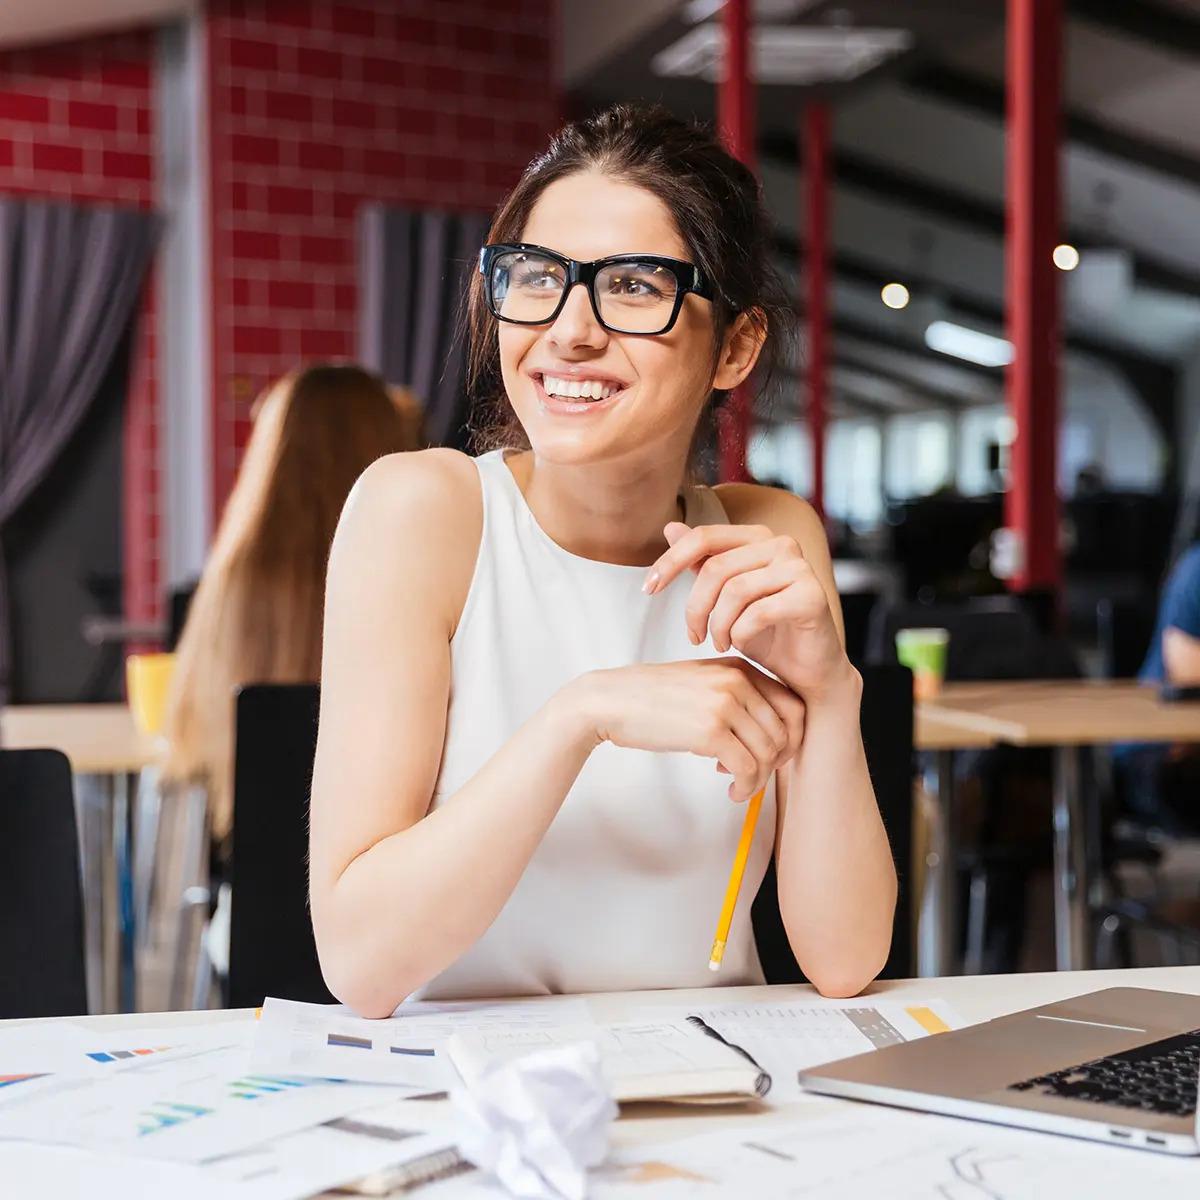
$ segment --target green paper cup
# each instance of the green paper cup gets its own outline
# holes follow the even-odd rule
[[[895,640],[898,660],[914,673],[914,695],[919,700],[929,699],[939,694],[944,676],[949,636],[949,631],[943,628],[910,628],[897,631]]]

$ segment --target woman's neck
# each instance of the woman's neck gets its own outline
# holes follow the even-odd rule
[[[667,546],[662,530],[667,523],[684,519],[680,497],[687,464],[681,459],[678,463],[573,465],[561,466],[537,459],[531,451],[509,456],[507,462],[532,512],[542,529],[565,550],[584,558],[630,566],[650,566]]]

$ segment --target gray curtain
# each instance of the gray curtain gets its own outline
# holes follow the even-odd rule
[[[0,539],[5,525],[43,480],[87,413],[133,319],[159,228],[156,216],[138,211],[37,202],[0,201]],[[11,643],[3,550],[0,540],[0,704],[7,700],[11,679]]]
[[[430,444],[465,448],[468,411],[464,390],[466,348],[460,325],[462,300],[490,221],[486,214],[421,211],[369,205],[361,211],[359,234],[359,351],[361,362],[391,382],[409,387],[425,407],[425,433]]]

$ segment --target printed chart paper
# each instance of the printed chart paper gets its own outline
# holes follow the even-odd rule
[[[739,1127],[673,1143],[618,1150],[590,1179],[589,1200],[743,1200],[748,1197],[776,1200],[1045,1200],[1049,1197],[1086,1197],[1090,1200],[1125,1200],[1138,1196],[1185,1197],[1196,1193],[1196,1162],[1084,1142],[1048,1134],[1002,1129],[977,1122],[855,1105],[836,1117]]]
[[[799,1001],[731,1004],[691,1010],[704,1023],[728,1041],[748,1052],[772,1077],[773,1085],[767,1101],[775,1104],[793,1102],[805,1096],[796,1079],[800,1070],[901,1042],[905,1042],[961,1027],[967,1023],[942,1000],[928,1000],[908,1003],[867,997],[849,1001]]]
[[[0,1138],[56,1143],[196,1164],[390,1101],[395,1089],[250,1071],[245,1045],[228,1046],[200,1046],[178,1056],[162,1054],[136,1058],[111,1077],[100,1073],[78,1078],[63,1076],[25,1101],[0,1107]],[[132,1032],[129,1044],[146,1044]]]
[[[515,1031],[539,1030],[569,1021],[588,1021],[587,1002],[573,998],[548,997],[534,1001],[491,1004],[469,1003],[404,1005],[386,1021],[357,1018],[343,1006],[310,1004],[267,998],[255,1034],[251,1063],[253,1069],[340,1078],[408,1087],[413,1094],[446,1091],[458,1078],[445,1056],[445,1043],[452,1034],[488,1030]]]

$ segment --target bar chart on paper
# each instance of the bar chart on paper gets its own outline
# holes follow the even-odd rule
[[[442,1091],[453,1085],[456,1076],[444,1052],[448,1038],[464,1029],[534,1029],[555,1026],[565,1021],[588,1021],[587,1004],[577,998],[547,997],[531,1002],[458,1002],[404,1005],[391,1019],[369,1021],[358,1018],[340,1006],[308,1004],[267,997],[256,1026],[251,1068],[260,1071],[314,1075],[409,1087],[414,1095]]]
[[[5,1105],[0,1111],[0,1137],[49,1141],[65,1145],[197,1163],[375,1106],[390,1096],[377,1087],[249,1070],[247,1046],[199,1046],[183,1057],[161,1053],[129,1061],[123,1068],[107,1067],[81,1077],[62,1076],[24,1102]]]

